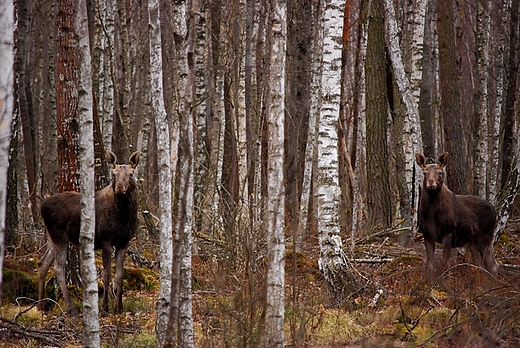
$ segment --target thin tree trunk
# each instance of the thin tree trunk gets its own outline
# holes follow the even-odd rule
[[[0,1],[0,272],[3,270],[4,254],[4,245],[6,221],[7,183],[7,178],[9,162],[9,145],[11,137],[11,125],[13,116],[14,94],[14,40],[13,36],[14,30],[14,8],[12,0]],[[0,289],[2,284],[2,278],[0,273]]]
[[[412,235],[412,228],[415,224],[413,220],[414,215],[413,210],[416,204],[416,197],[418,197],[419,177],[414,172],[414,158],[416,153],[422,153],[422,136],[419,123],[418,98],[417,88],[413,88],[406,75],[401,49],[399,45],[398,30],[394,6],[391,0],[385,0],[385,6],[388,30],[387,31],[389,38],[389,51],[393,69],[394,77],[400,93],[400,99],[404,101],[405,109],[404,122],[402,132],[403,143],[404,167],[405,170],[403,190],[400,194],[404,196],[401,201],[404,205],[401,210],[402,216],[405,222],[404,227],[411,228],[400,237],[401,244],[407,244]]]
[[[17,79],[18,85],[17,92],[18,106],[22,125],[25,166],[29,197],[34,223],[39,219],[39,213],[37,207],[37,176],[38,170],[37,165],[35,121],[36,117],[33,107],[32,84],[29,66],[30,62],[31,45],[28,40],[31,38],[29,30],[32,12],[31,9],[31,3],[27,1],[17,1],[17,17],[18,21],[17,25],[18,29],[17,38],[16,63]]]
[[[187,57],[195,57],[195,42],[197,15],[199,8],[197,0],[189,2],[180,1],[176,4],[178,11],[184,11],[187,21],[178,22],[178,32],[187,32],[186,42],[178,45],[178,49],[182,48],[185,51],[179,51],[179,69],[186,78],[183,96],[179,110],[180,127],[179,142],[179,166],[178,170],[180,177],[176,233],[174,251],[180,251],[174,253],[174,261],[179,263],[178,272],[176,266],[172,278],[172,289],[168,328],[165,347],[195,347],[192,302],[192,252],[193,238],[192,234],[193,226],[194,160],[193,111],[193,97],[195,86],[195,73],[194,60]],[[172,339],[171,334],[178,332],[178,340]],[[178,304],[178,308],[174,305]]]
[[[286,39],[287,31],[286,15],[287,11],[286,4],[283,0],[270,1],[269,21],[270,25],[268,35],[271,46],[268,80],[267,119],[269,136],[268,151],[268,169],[267,173],[268,191],[266,227],[267,231],[267,264],[266,329],[266,347],[284,347],[284,273],[285,257],[284,230],[284,180],[283,176],[284,142],[285,78]]]
[[[152,93],[152,109],[155,116],[155,120],[157,139],[157,162],[159,173],[159,201],[160,249],[159,253],[160,271],[160,290],[157,302],[157,320],[156,329],[158,345],[160,348],[164,343],[167,332],[168,317],[171,294],[172,264],[173,257],[172,234],[172,180],[170,166],[170,134],[167,115],[164,104],[163,80],[162,69],[163,65],[162,60],[160,14],[159,0],[148,1],[150,40],[150,69]]]
[[[73,0],[58,0],[58,13],[56,17],[57,33],[57,52],[56,73],[57,107],[58,141],[59,191],[78,191],[78,184],[77,141],[77,105],[78,101],[77,82],[78,60],[77,56],[76,35],[74,27],[73,9]]]
[[[98,316],[98,288],[94,249],[95,221],[95,212],[94,137],[91,60],[89,40],[88,23],[86,3],[80,0],[76,0],[74,5],[75,11],[75,28],[79,41],[78,54],[79,52],[78,117],[80,125],[79,136],[79,158],[81,165],[79,178],[81,190],[81,221],[79,243],[80,267],[83,289],[83,319],[84,327],[83,346],[88,347],[100,347],[100,334]]]
[[[500,24],[498,32],[499,38],[498,42],[497,53],[495,65],[498,71],[496,79],[496,99],[492,112],[492,127],[490,136],[491,142],[490,148],[491,152],[491,160],[489,164],[490,172],[488,179],[489,194],[488,199],[497,206],[497,197],[502,183],[500,167],[500,131],[502,123],[504,92],[504,86],[505,72],[503,68],[505,65],[505,45],[508,27],[506,23],[510,23],[511,11],[508,10],[512,0],[504,0],[498,5],[501,9],[500,11],[501,17],[499,17]]]
[[[365,65],[367,49],[368,35],[368,22],[372,1],[368,0],[360,13],[361,19],[359,26],[360,33],[357,44],[356,63],[356,75],[354,112],[356,116],[357,129],[354,135],[355,139],[355,150],[353,151],[354,159],[352,164],[355,171],[355,180],[353,186],[352,228],[351,237],[351,248],[354,249],[355,245],[355,239],[366,226],[367,181],[366,158],[366,110],[365,106],[366,100],[366,82]]]
[[[487,164],[489,160],[489,154],[488,147],[489,143],[488,118],[488,109],[489,95],[488,91],[489,55],[490,15],[489,12],[490,1],[486,1],[482,0],[477,2],[477,64],[479,84],[478,93],[478,99],[479,103],[476,107],[476,137],[475,141],[477,146],[475,148],[475,177],[474,182],[476,194],[485,199],[487,198]]]

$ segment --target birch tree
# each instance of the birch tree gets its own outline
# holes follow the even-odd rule
[[[79,56],[78,115],[80,126],[79,143],[80,179],[81,195],[81,221],[79,243],[80,268],[83,290],[83,319],[84,327],[83,346],[88,347],[100,347],[100,339],[98,315],[98,288],[94,249],[95,223],[95,210],[94,151],[92,81],[91,60],[86,2],[80,0],[74,0],[75,14],[75,26],[79,41],[78,52]]]
[[[7,185],[7,177],[9,161],[9,146],[11,135],[11,125],[13,116],[14,94],[14,40],[13,36],[14,30],[14,8],[12,0],[0,1],[0,272],[2,271],[4,258],[4,246],[6,219]],[[2,277],[0,273],[0,290],[2,283]]]
[[[477,2],[477,57],[479,88],[477,101],[479,101],[476,108],[477,116],[477,121],[475,156],[475,193],[485,199],[487,196],[487,164],[489,159],[488,144],[489,146],[488,115],[488,108],[489,94],[488,96],[489,56],[490,20],[489,8],[491,1],[486,1],[482,0]]]
[[[187,57],[195,57],[196,14],[199,10],[197,0],[190,1],[180,1],[176,3],[174,11],[183,15],[179,16],[185,19],[177,22],[176,32],[188,34],[177,38],[176,42],[178,52],[177,61],[179,72],[186,77],[182,92],[183,98],[179,101],[178,112],[180,128],[179,137],[179,161],[178,172],[180,176],[177,217],[174,240],[173,259],[174,267],[172,272],[169,317],[166,336],[165,347],[194,347],[194,332],[192,302],[192,255],[191,251],[193,243],[192,228],[193,230],[194,158],[193,111],[193,98],[195,83],[195,73],[194,60]]]
[[[320,255],[318,262],[320,269],[335,295],[342,295],[350,284],[351,277],[343,250],[342,241],[340,235],[339,212],[339,199],[340,195],[339,178],[338,153],[337,147],[338,136],[339,105],[341,90],[340,72],[341,66],[343,10],[343,1],[329,0],[323,3],[324,7],[317,39],[323,43],[323,59],[320,88],[318,129],[317,148],[317,165],[316,188],[318,232]]]
[[[267,278],[266,336],[266,347],[284,347],[284,271],[285,259],[284,224],[284,203],[283,170],[284,148],[285,75],[286,39],[287,30],[286,17],[287,10],[285,0],[270,0],[269,20],[270,26],[268,34],[271,44],[270,60],[268,77],[267,118],[269,138],[268,147],[268,163],[267,176],[268,188],[266,230],[267,228]]]
[[[490,145],[489,147],[491,160],[489,162],[488,167],[490,171],[488,178],[487,185],[489,189],[488,200],[497,206],[497,196],[500,189],[501,182],[500,161],[500,129],[502,122],[502,109],[504,98],[504,82],[505,72],[503,68],[505,65],[505,48],[507,23],[509,23],[511,12],[507,9],[512,0],[504,0],[499,4],[495,6],[500,6],[498,22],[498,32],[499,38],[496,50],[498,52],[494,60],[497,71],[495,92],[496,98],[495,103],[490,107],[490,111],[492,122],[492,128],[490,128]]]
[[[170,166],[170,134],[167,115],[165,109],[163,88],[161,34],[159,0],[152,0],[148,2],[150,53],[150,72],[152,92],[152,109],[155,116],[155,121],[157,137],[157,163],[159,174],[159,221],[160,229],[159,233],[160,245],[159,257],[160,269],[160,290],[157,302],[157,318],[156,329],[158,345],[162,346],[165,340],[171,293],[171,281],[173,252],[172,239],[172,180]]]
[[[399,90],[400,96],[405,105],[404,126],[400,133],[403,139],[403,149],[405,167],[403,191],[399,194],[403,196],[401,200],[404,204],[401,210],[406,227],[411,228],[404,239],[405,244],[411,236],[411,229],[414,224],[412,220],[412,209],[415,203],[411,197],[418,197],[418,189],[420,182],[419,176],[414,176],[414,157],[416,153],[422,153],[422,138],[419,123],[418,107],[419,93],[419,86],[417,81],[420,80],[420,74],[416,72],[413,74],[415,83],[413,86],[406,75],[404,62],[399,41],[397,21],[394,6],[392,0],[384,0],[385,7],[389,48],[389,52],[395,80]],[[419,48],[415,48],[414,53],[415,60],[420,60],[416,55],[421,55]],[[416,41],[420,41],[420,45],[422,48],[422,40],[415,38]],[[413,70],[421,68],[414,65]],[[424,22],[424,14],[420,17]],[[420,5],[425,6],[423,0]]]

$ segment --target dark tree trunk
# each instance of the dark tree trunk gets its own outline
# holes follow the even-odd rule
[[[432,105],[436,105],[434,98],[436,94],[435,89],[435,58],[432,52],[432,47],[434,38],[434,34],[432,28],[432,24],[434,16],[433,9],[436,8],[436,1],[434,0],[428,6],[427,11],[424,37],[423,58],[423,72],[420,93],[420,97],[418,106],[422,133],[423,147],[423,154],[428,158],[433,159],[436,155],[436,147],[434,125],[434,112]]]
[[[453,1],[446,1],[438,1],[438,20],[437,24],[439,45],[439,74],[441,101],[440,111],[443,124],[444,137],[445,143],[445,150],[449,152],[450,156],[449,163],[447,167],[447,174],[448,187],[454,192],[458,194],[466,194],[465,171],[465,155],[463,149],[463,141],[460,112],[456,54]]]
[[[386,76],[387,64],[385,53],[384,22],[384,9],[382,0],[373,0],[372,5],[372,17],[369,24],[366,63],[366,87],[367,93],[366,98],[367,120],[367,169],[368,177],[371,187],[368,193],[367,201],[369,215],[368,222],[371,227],[382,226],[387,227],[391,225],[392,216],[388,161],[387,136],[387,114],[388,102]]]
[[[56,72],[57,106],[58,146],[59,184],[59,191],[78,191],[78,185],[77,140],[78,132],[77,109],[78,102],[77,95],[77,79],[78,69],[77,46],[77,36],[74,30],[74,10],[72,0],[60,0],[58,3],[58,10],[56,18],[57,35],[56,48]]]
[[[287,74],[285,103],[286,107],[285,120],[285,151],[284,166],[285,188],[285,212],[287,233],[291,234],[297,227],[297,220],[300,204],[301,187],[308,127],[310,93],[309,89],[310,77],[310,29],[308,24],[311,20],[311,0],[298,1],[289,1],[287,8],[288,12],[287,17],[291,19],[287,23],[287,55],[286,68],[289,73]]]
[[[58,145],[58,175],[59,191],[79,191],[78,174],[78,134],[79,130],[77,109],[78,103],[78,70],[77,37],[74,28],[74,11],[73,0],[60,0],[57,5],[56,28],[57,33],[56,42],[56,80]],[[71,244],[69,250],[69,275],[73,284],[80,285],[77,251]]]
[[[520,47],[519,43],[520,25],[520,0],[512,0],[512,7],[510,26],[510,31],[509,36],[510,42],[508,63],[506,69],[506,79],[507,83],[505,103],[503,111],[504,115],[504,119],[502,129],[502,143],[501,184],[503,188],[507,183],[514,155],[515,143],[514,125],[515,123],[515,104],[518,98],[519,52]]]
[[[19,84],[17,87],[19,104],[18,105],[22,124],[23,140],[29,197],[31,204],[32,212],[35,222],[39,219],[37,199],[37,188],[38,172],[36,156],[36,128],[34,110],[32,101],[31,82],[31,76],[28,70],[30,39],[31,39],[29,26],[31,22],[31,3],[27,1],[17,1],[18,19],[17,46],[15,62],[15,69],[18,73],[18,80]]]

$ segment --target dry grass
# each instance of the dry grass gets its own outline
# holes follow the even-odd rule
[[[327,287],[317,267],[316,251],[310,248],[299,252],[288,249],[286,257],[286,346],[292,347],[515,347],[520,345],[520,329],[517,319],[520,315],[520,270],[515,266],[501,267],[498,277],[492,278],[460,255],[453,258],[452,266],[432,287],[425,281],[423,264],[424,248],[419,239],[410,248],[401,248],[386,237],[358,246],[353,258],[367,258],[377,256],[392,258],[393,262],[375,263],[351,263],[353,273],[371,283],[365,290],[339,304],[330,298]],[[236,263],[222,263],[213,257],[205,257],[202,252],[193,261],[194,316],[197,347],[246,347],[259,345],[263,334],[263,322],[265,261],[262,256],[255,258],[237,257]],[[158,272],[139,268],[127,261],[124,304],[125,314],[100,319],[103,347],[155,347],[155,304],[158,292]],[[4,301],[2,317],[16,321],[21,328],[59,338],[64,346],[72,347],[81,344],[81,319],[69,319],[58,306],[45,315],[36,310],[30,300],[19,300],[17,304]],[[516,229],[512,226],[496,248],[497,260],[502,263],[520,265],[520,257]],[[1,347],[38,347],[46,343],[40,339],[18,332],[5,325],[0,330]],[[383,294],[374,307],[370,305],[376,289],[383,289]],[[24,271],[34,279],[36,273],[29,266],[32,262],[20,262],[25,265]],[[9,260],[8,264],[12,267],[16,260]]]

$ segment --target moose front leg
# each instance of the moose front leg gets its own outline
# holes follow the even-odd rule
[[[426,251],[426,273],[428,282],[433,283],[435,274],[434,269],[434,260],[435,242],[432,240],[426,239],[424,240]]]
[[[109,309],[108,300],[110,288],[111,274],[111,264],[112,246],[109,244],[104,244],[102,250],[103,272],[103,277],[102,275],[103,283],[103,292],[102,305],[101,312],[102,316],[109,316]]]
[[[451,245],[452,243],[452,234],[450,233],[444,236],[442,240],[443,248],[442,266],[441,273],[445,272],[448,268],[452,251]]]
[[[123,312],[122,294],[123,292],[122,285],[123,287],[124,269],[124,261],[125,257],[128,247],[128,245],[124,247],[116,249],[115,258],[116,265],[115,284],[116,299],[115,312],[117,315]]]

